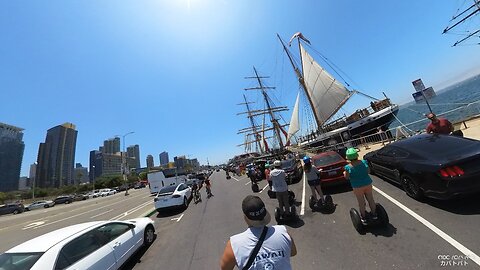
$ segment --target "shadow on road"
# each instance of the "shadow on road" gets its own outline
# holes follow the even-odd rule
[[[183,208],[179,208],[177,209],[170,209],[162,210],[161,212],[157,213],[157,218],[169,217],[177,215],[184,212],[184,210]]]
[[[365,235],[368,233],[370,233],[375,236],[391,237],[395,234],[397,233],[397,228],[392,225],[393,224],[389,224],[385,227],[369,227],[360,235]]]
[[[293,228],[299,228],[305,225],[305,223],[302,219],[298,219],[290,222],[283,222],[280,224]]]
[[[151,245],[147,247],[144,246],[140,248],[139,249],[120,269],[121,270],[133,270],[136,265],[141,263],[141,259]],[[155,237],[154,241],[157,239],[157,235],[155,233]]]
[[[343,185],[329,186],[323,187],[322,185],[322,190],[324,193],[325,194],[336,194],[350,192],[352,191],[350,184],[345,184]]]
[[[456,214],[463,215],[473,215],[480,214],[480,198],[479,194],[475,194],[467,197],[460,198],[449,200],[437,200],[428,198],[424,199],[424,202],[432,206],[440,209],[446,211]]]

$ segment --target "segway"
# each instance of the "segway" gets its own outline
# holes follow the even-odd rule
[[[252,182],[251,189],[252,187],[252,191],[255,193],[258,193],[260,190],[258,185],[257,182]]]
[[[298,216],[296,212],[296,208],[295,205],[291,204],[290,207],[291,214],[290,215],[286,215],[285,213],[282,215],[279,207],[276,207],[275,210],[275,219],[278,225],[287,223],[292,222],[298,219]]]
[[[389,223],[389,218],[387,213],[383,207],[383,206],[377,203],[376,206],[377,219],[373,219],[371,214],[370,212],[366,212],[366,223],[362,223],[361,218],[361,216],[358,210],[354,208],[351,208],[350,212],[350,216],[353,224],[358,233],[363,234],[367,228],[378,227],[386,227]]]
[[[332,213],[334,212],[336,207],[331,196],[330,195],[326,195],[323,203],[318,201],[312,196],[310,196],[309,203],[309,205],[312,210],[313,211],[317,211],[323,213]]]

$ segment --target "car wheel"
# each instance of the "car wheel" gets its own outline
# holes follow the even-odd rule
[[[30,211],[30,209],[29,208],[25,208],[25,211]]]
[[[68,200],[64,202],[66,203],[64,204],[69,204],[71,202]]]
[[[145,229],[144,236],[144,240],[143,245],[148,247],[149,246],[152,244],[155,238],[155,231],[153,227],[154,226],[148,225]]]
[[[15,209],[13,212],[14,215],[20,213],[18,209]]]
[[[408,175],[402,175],[401,178],[401,184],[407,195],[417,200],[420,200],[423,196],[423,194],[417,181],[412,177]]]
[[[186,209],[188,206],[188,201],[186,197],[184,197],[183,207]]]
[[[43,208],[49,208],[49,205],[47,204],[43,206],[45,207]]]

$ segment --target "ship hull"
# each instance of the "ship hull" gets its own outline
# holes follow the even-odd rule
[[[384,132],[394,120],[399,108],[397,105],[393,105],[367,117],[361,119],[344,127],[322,134],[317,134],[315,138],[303,142],[299,144],[302,148],[325,147],[334,145],[343,144],[351,140],[377,133],[380,127]]]

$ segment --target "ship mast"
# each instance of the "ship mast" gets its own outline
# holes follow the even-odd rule
[[[458,21],[451,26],[447,26],[443,31],[442,34],[446,34],[447,33],[456,27],[463,23],[470,18],[480,12],[480,0],[473,0],[474,2],[471,6],[466,9],[459,14],[453,17],[450,21],[451,22],[455,21],[455,20],[459,19]],[[476,34],[480,33],[480,29],[469,34],[464,38],[455,42],[452,46],[453,47],[476,35]],[[472,9],[474,10],[464,17],[460,19],[459,18],[465,14]]]
[[[247,88],[244,90],[260,90],[264,99],[266,108],[263,110],[252,111],[254,116],[268,114],[273,127],[268,129],[265,129],[262,131],[273,130],[274,136],[277,140],[279,144],[280,149],[283,150],[286,145],[281,137],[283,132],[282,128],[287,125],[280,125],[278,121],[279,120],[274,113],[288,110],[287,106],[274,107],[268,95],[266,90],[271,89],[275,89],[275,87],[270,87],[266,86],[262,83],[261,79],[269,77],[260,77],[255,67],[253,67],[255,75],[254,77],[245,77],[251,79],[257,79],[258,87]]]
[[[254,135],[255,140],[251,142],[255,142],[256,144],[257,152],[259,149],[261,153],[263,150],[260,143],[260,135],[258,131],[257,130],[257,126],[254,119],[254,115],[251,110],[249,104],[254,103],[252,102],[248,102],[245,95],[243,95],[244,101],[246,102],[237,104],[238,105],[245,105],[247,109],[247,111],[239,114],[247,113],[247,117],[250,121],[251,127],[239,130],[237,134],[245,133],[247,132],[251,132],[253,133],[247,134],[247,139],[249,135]],[[244,143],[249,145],[249,142]]]

